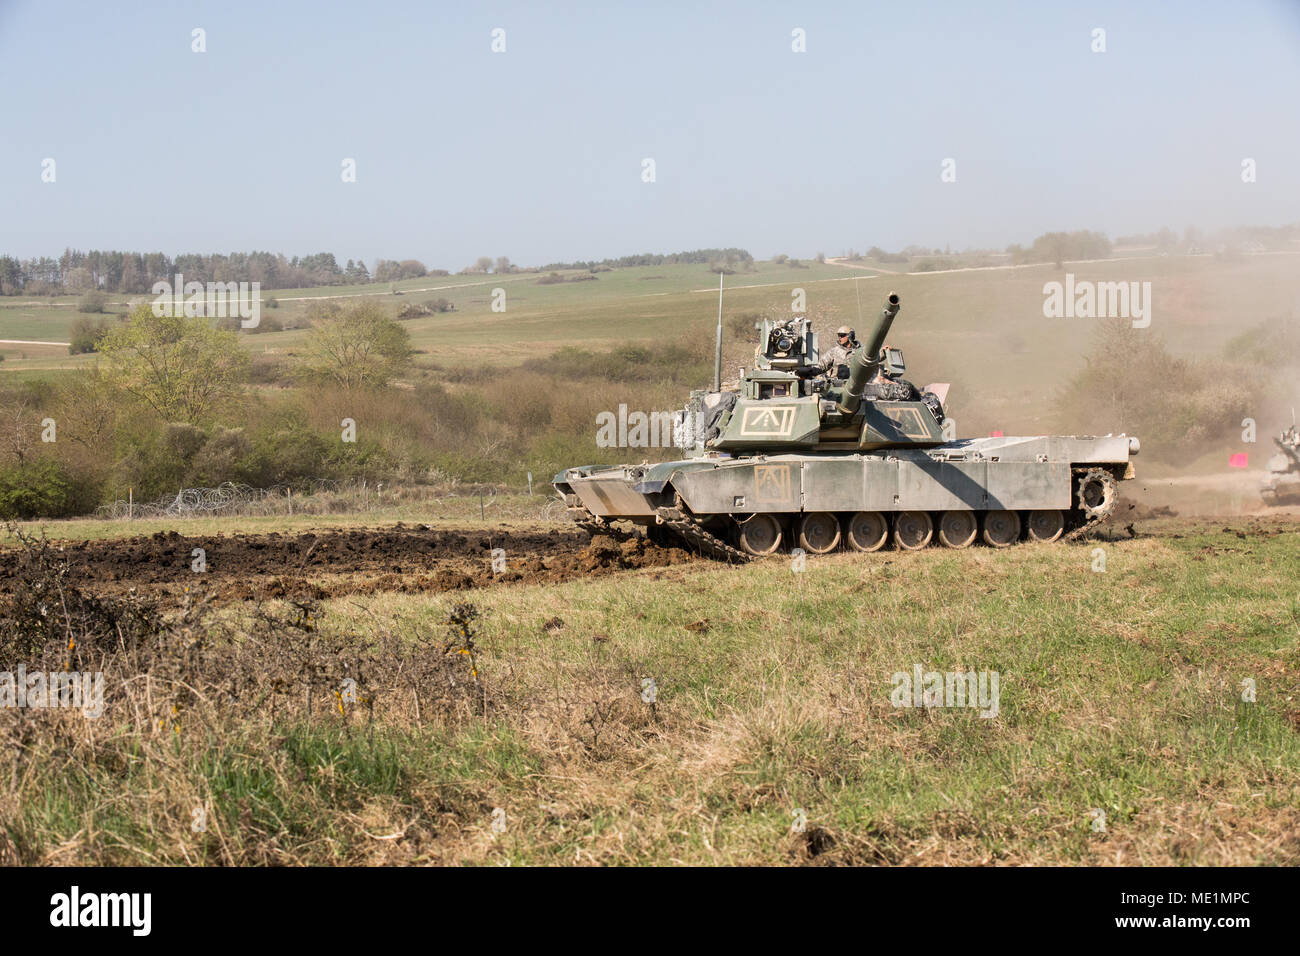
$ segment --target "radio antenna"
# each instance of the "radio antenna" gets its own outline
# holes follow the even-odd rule
[[[853,276],[853,294],[858,296],[858,325],[862,325],[862,292],[858,286],[858,281],[861,276]],[[854,332],[853,337],[854,343],[858,338],[858,334]],[[849,346],[853,346],[853,342],[849,342]]]
[[[722,320],[723,274],[720,270],[719,275],[719,295],[718,316],[715,347],[715,364],[713,386],[713,393],[721,392],[722,356],[722,337],[723,333]]]

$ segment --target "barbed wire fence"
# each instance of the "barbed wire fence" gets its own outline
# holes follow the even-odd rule
[[[96,511],[96,517],[108,519],[177,517],[211,515],[240,510],[253,504],[292,498],[291,486],[284,484],[263,488],[254,488],[243,483],[225,482],[216,487],[180,489],[175,495],[163,496],[151,502],[137,502],[129,500],[119,500],[99,506]],[[307,494],[313,495],[323,492],[340,492],[340,483],[330,479],[316,479],[309,483]]]
[[[526,506],[507,490],[487,487],[461,487],[452,489],[399,482],[373,482],[365,479],[353,480],[314,479],[292,485],[279,484],[264,488],[255,488],[243,483],[225,482],[215,487],[184,488],[151,501],[118,500],[101,505],[95,510],[95,517],[108,520],[136,520],[282,513],[330,513],[380,510],[404,504],[438,507],[456,501],[472,501],[485,519],[491,512],[505,517],[502,506],[513,516],[518,511],[548,520],[556,520],[563,513],[563,503],[551,495],[530,496]]]

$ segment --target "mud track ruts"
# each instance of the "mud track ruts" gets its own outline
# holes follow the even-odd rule
[[[208,594],[220,602],[259,600],[269,598],[320,599],[384,591],[439,592],[510,583],[548,583],[642,567],[660,567],[697,560],[681,550],[660,547],[640,537],[623,540],[571,530],[547,531],[432,529],[399,525],[390,528],[324,530],[317,532],[185,536],[173,531],[123,539],[51,543],[51,547],[67,560],[71,585],[103,593],[121,593],[132,588],[154,597],[179,597],[186,592]],[[0,552],[0,585],[12,580],[19,552],[3,548]],[[505,549],[505,572],[493,573],[492,550]],[[207,571],[193,571],[194,551],[203,548]]]

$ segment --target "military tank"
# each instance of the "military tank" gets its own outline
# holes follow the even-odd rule
[[[935,544],[960,549],[978,542],[1000,549],[1023,540],[1045,542],[1077,538],[1104,520],[1115,507],[1118,481],[1132,478],[1139,439],[1125,435],[956,438],[945,414],[946,384],[919,388],[906,379],[903,352],[885,343],[900,308],[900,297],[892,292],[869,332],[846,364],[824,370],[809,318],[761,321],[754,365],[728,388],[721,383],[721,322],[712,390],[696,390],[674,420],[674,441],[685,453],[679,460],[631,465],[570,467],[552,480],[571,518],[593,530],[621,520],[643,525],[652,539],[675,539],[710,557],[743,561],[797,547],[815,555],[842,549],[874,553],[889,544],[909,552]]]
[[[1268,505],[1300,504],[1300,432],[1294,424],[1274,440],[1280,451],[1267,462],[1268,475],[1260,492],[1263,502]]]

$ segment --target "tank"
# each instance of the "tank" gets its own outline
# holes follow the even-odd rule
[[[1268,473],[1260,493],[1263,501],[1266,505],[1300,504],[1300,432],[1294,424],[1274,440],[1280,451],[1267,462]]]
[[[1125,435],[956,438],[945,414],[948,385],[916,386],[906,379],[903,352],[885,343],[902,306],[893,292],[863,341],[841,366],[825,368],[808,318],[761,321],[754,363],[732,387],[722,387],[720,352],[712,390],[697,390],[674,420],[674,441],[685,453],[678,460],[632,465],[574,467],[555,475],[553,484],[573,519],[593,530],[620,520],[638,523],[656,540],[675,539],[708,556],[739,561],[798,548],[815,555],[846,549],[870,553],[888,546],[913,551],[933,545],[962,548],[978,543],[1000,548],[1024,541],[1048,542],[1078,538],[1112,514],[1117,496],[1117,482],[1133,478],[1139,439]]]

